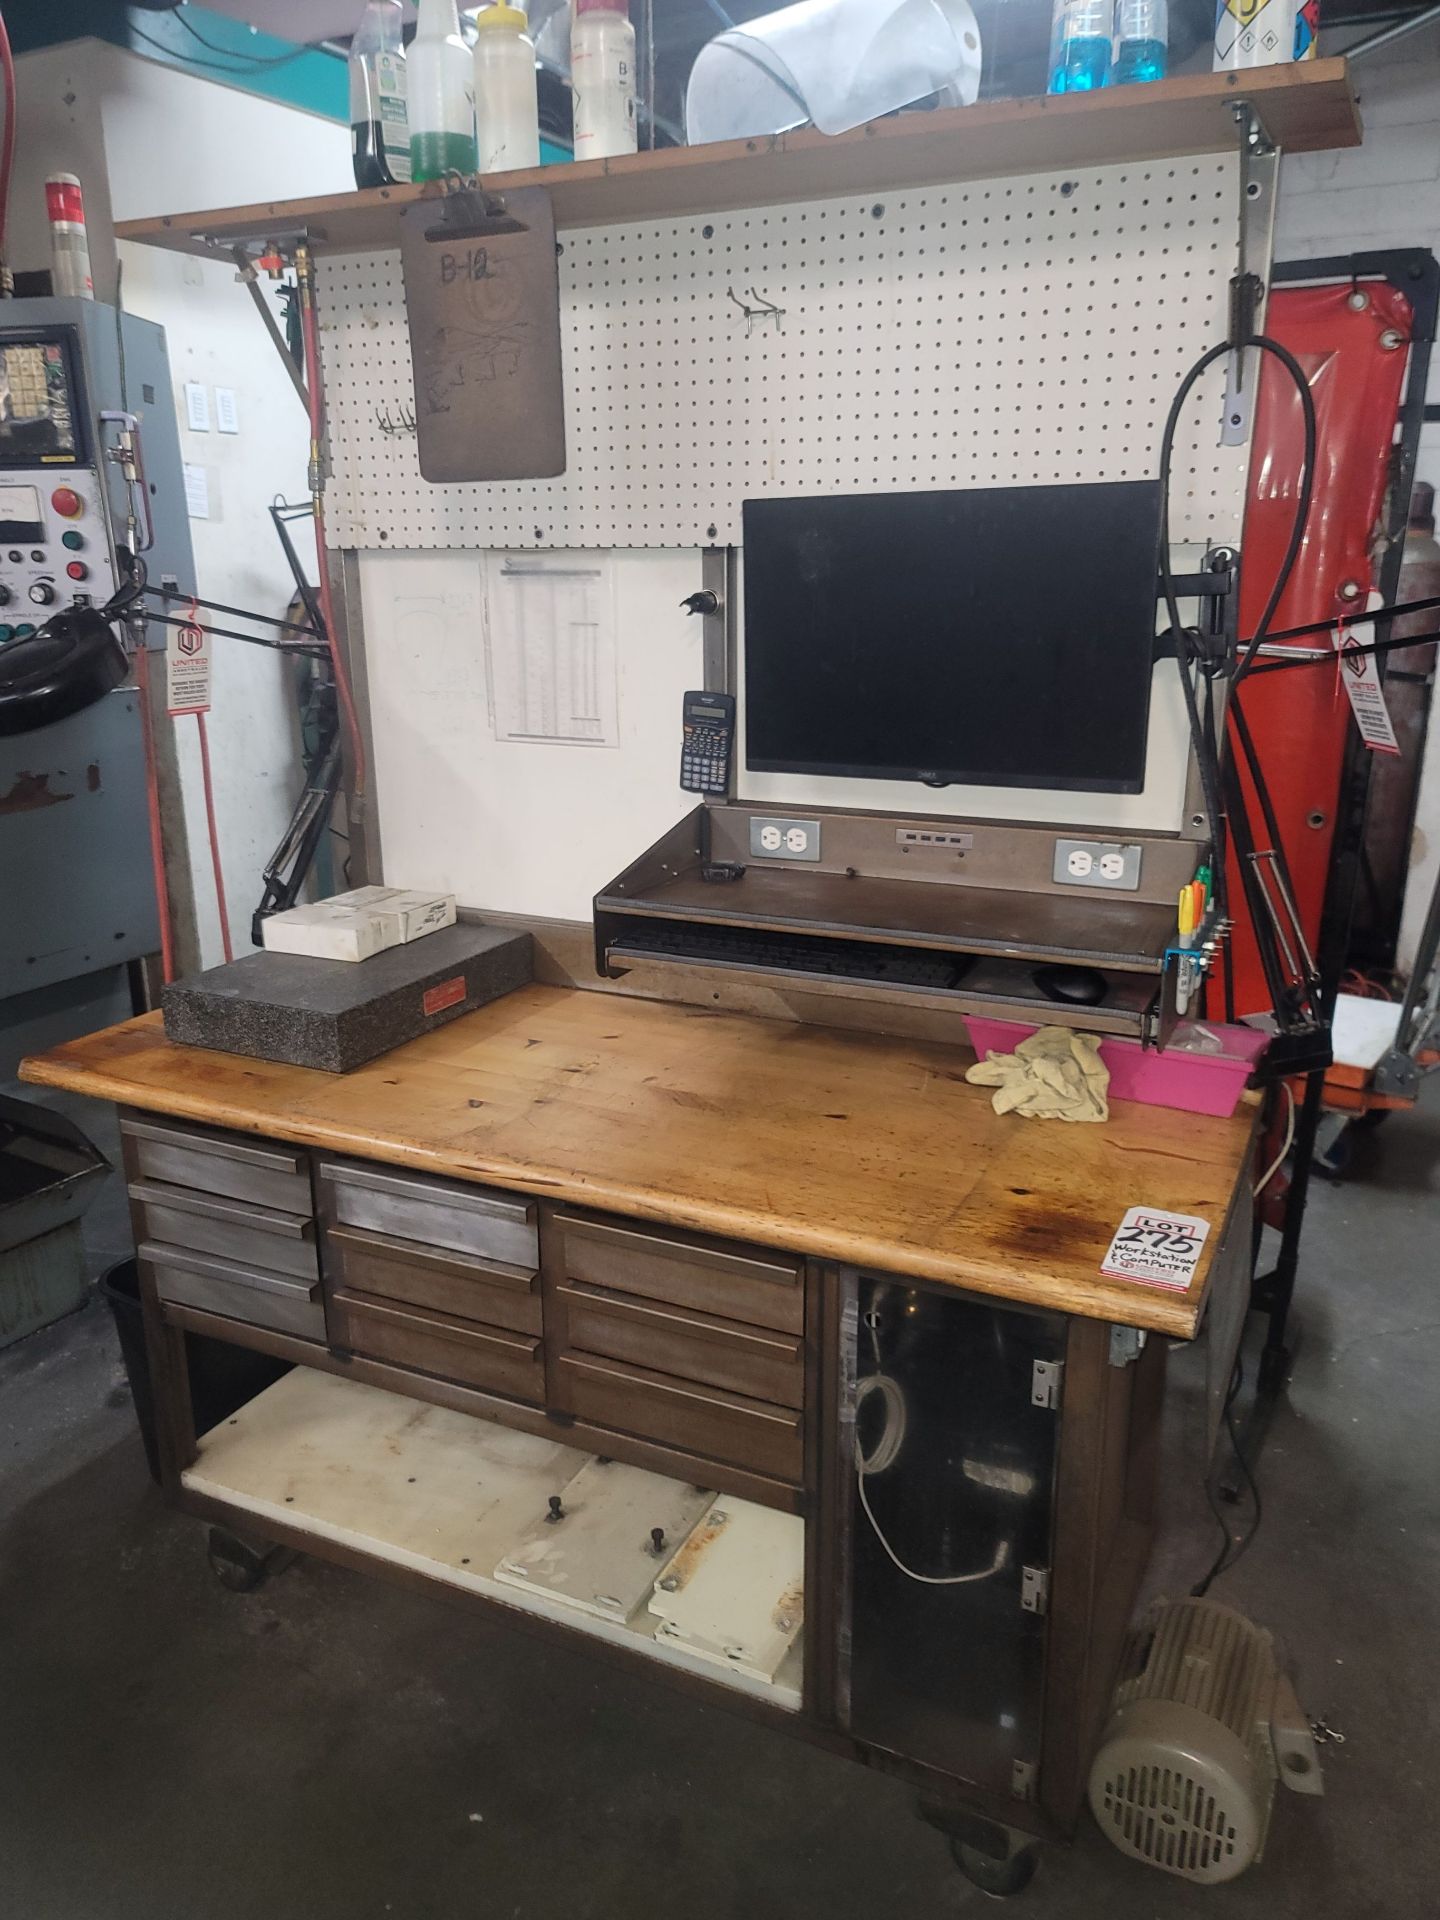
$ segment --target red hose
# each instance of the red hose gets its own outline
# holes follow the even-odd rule
[[[317,548],[318,589],[336,688],[351,751],[353,795],[357,800],[365,794],[367,767],[360,726],[341,650],[329,574],[322,500],[317,487],[314,497],[314,528]],[[317,320],[309,284],[302,284],[301,309],[307,394],[312,446],[312,460],[318,460],[324,429],[324,407]]]
[[[234,959],[230,930],[213,792],[207,727],[205,713],[197,711],[195,716],[197,723],[205,810],[224,959],[228,963]]]
[[[0,67],[3,71],[4,109],[3,143],[0,147],[0,260],[3,260],[16,136],[16,78],[11,47],[2,12],[0,12]]]
[[[175,978],[173,932],[166,884],[155,744],[150,695],[149,652],[143,644],[134,655],[134,676],[139,695],[145,767],[148,828],[153,881],[159,920],[163,980],[167,985]]]

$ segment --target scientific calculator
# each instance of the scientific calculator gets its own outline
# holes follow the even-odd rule
[[[703,794],[728,795],[736,703],[733,695],[690,690],[683,697],[682,753],[680,785],[683,790]]]

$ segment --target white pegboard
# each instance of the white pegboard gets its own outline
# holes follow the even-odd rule
[[[328,524],[333,545],[351,548],[689,547],[740,543],[740,506],[747,497],[1129,479],[1154,475],[1166,407],[1187,366],[1223,336],[1238,235],[1237,161],[1206,156],[674,220],[565,231],[560,265],[568,469],[558,480],[434,486],[420,478],[414,436],[383,429],[414,415],[399,252],[321,258],[319,291],[333,468]],[[1193,400],[1175,453],[1174,537],[1234,541],[1240,533],[1247,450],[1217,445],[1224,366],[1214,367]],[[784,317],[747,319],[739,303],[777,306]]]

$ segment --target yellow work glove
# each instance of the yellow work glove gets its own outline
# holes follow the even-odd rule
[[[1018,1044],[1013,1054],[991,1053],[966,1072],[969,1083],[995,1087],[991,1105],[997,1113],[1015,1112],[1024,1117],[1052,1118],[1081,1123],[1104,1122],[1108,1117],[1108,1071],[1098,1056],[1099,1039],[1061,1027],[1045,1027]]]

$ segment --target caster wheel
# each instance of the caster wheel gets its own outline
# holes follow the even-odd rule
[[[267,1553],[257,1550],[235,1536],[218,1529],[210,1529],[208,1541],[208,1557],[211,1568],[222,1585],[234,1592],[249,1592],[257,1590],[266,1580],[269,1570]]]
[[[953,1837],[950,1842],[952,1855],[961,1872],[984,1893],[996,1898],[1006,1898],[1018,1894],[1030,1884],[1038,1865],[1040,1849],[1036,1843],[1022,1844],[1003,1858],[989,1855],[961,1839]]]

